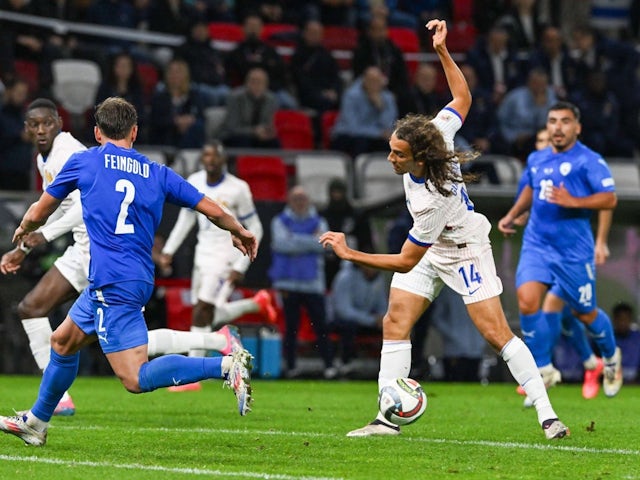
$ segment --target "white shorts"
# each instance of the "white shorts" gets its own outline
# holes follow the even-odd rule
[[[59,258],[53,263],[65,279],[79,292],[83,291],[89,284],[88,278],[90,255],[75,244],[71,244]]]
[[[191,300],[194,305],[199,300],[214,305],[216,304],[218,294],[223,284],[228,278],[231,271],[231,264],[227,262],[221,262],[217,264],[208,264],[205,266],[194,266],[192,277]]]
[[[460,247],[454,245],[444,245],[436,244],[429,248],[421,260],[409,273],[395,273],[392,278],[391,287],[407,291],[424,297],[431,301],[436,298],[445,284],[461,296],[465,304],[474,303],[500,295],[503,291],[501,280],[497,275],[490,243],[467,245]]]

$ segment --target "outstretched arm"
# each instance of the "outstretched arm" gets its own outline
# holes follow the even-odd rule
[[[253,233],[243,227],[237,219],[227,210],[211,199],[205,196],[195,207],[195,210],[205,215],[212,223],[221,228],[230,232],[232,237],[233,245],[250,258],[251,262],[255,259],[258,248],[258,241]]]
[[[472,97],[466,79],[448,51],[446,44],[447,30],[446,21],[434,19],[429,21],[426,25],[427,30],[434,30],[432,41],[434,49],[438,56],[443,67],[449,88],[452,95],[453,99],[447,106],[453,109],[461,115],[463,119],[466,118],[472,103]]]
[[[45,224],[48,218],[58,207],[62,200],[54,197],[46,192],[43,192],[39,200],[31,205],[25,214],[20,224],[16,230],[13,237],[13,242],[21,240],[29,233],[36,230],[41,226]]]

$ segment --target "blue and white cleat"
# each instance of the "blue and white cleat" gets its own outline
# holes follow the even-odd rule
[[[234,390],[237,401],[239,414],[243,416],[251,410],[250,405],[252,401],[250,379],[252,367],[252,361],[253,357],[246,349],[240,349],[231,354],[232,360],[232,364],[229,371],[226,376],[225,384]]]

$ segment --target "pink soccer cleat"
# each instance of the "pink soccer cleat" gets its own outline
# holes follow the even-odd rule
[[[277,320],[277,312],[273,305],[272,296],[267,289],[261,289],[254,295],[253,299],[259,307],[259,313],[263,315],[269,323],[275,324]]]

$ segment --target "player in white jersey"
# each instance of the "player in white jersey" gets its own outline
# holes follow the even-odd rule
[[[227,324],[244,314],[252,312],[261,312],[270,323],[276,321],[276,312],[273,306],[271,296],[267,290],[259,290],[253,298],[229,302],[229,297],[235,285],[242,281],[251,261],[233,246],[229,232],[219,228],[191,209],[183,208],[162,250],[160,265],[166,268],[172,264],[173,256],[197,221],[198,229],[192,277],[192,295],[193,311],[191,332],[211,332],[212,328]],[[255,207],[249,186],[245,181],[226,171],[226,157],[222,143],[213,140],[202,148],[201,157],[203,168],[188,177],[187,181],[226,208],[260,241],[263,234],[263,229]],[[170,388],[171,392],[199,389],[201,384],[188,384]],[[189,356],[205,356],[205,350],[190,350]]]
[[[462,296],[472,320],[483,336],[505,361],[513,376],[533,400],[539,422],[547,439],[562,438],[569,434],[569,430],[558,418],[553,409],[532,355],[522,340],[516,337],[509,327],[500,302],[502,284],[497,276],[489,238],[490,224],[484,216],[474,211],[461,176],[459,162],[474,157],[472,152],[455,154],[453,150],[453,138],[470,108],[472,99],[466,80],[446,48],[446,21],[432,20],[427,23],[427,29],[434,30],[433,46],[443,66],[453,100],[433,119],[418,115],[410,115],[398,121],[389,142],[391,152],[387,158],[396,173],[403,176],[407,206],[415,222],[399,254],[369,254],[348,248],[343,232],[327,232],[320,237],[321,244],[331,247],[340,258],[371,267],[395,271],[390,288],[389,307],[383,321],[383,340],[378,385],[380,390],[399,377],[408,377],[411,365],[411,330],[416,321],[436,297],[445,283]],[[374,421],[362,428],[349,432],[348,436],[394,435],[400,433],[399,427],[392,425],[379,413]]]
[[[50,359],[50,339],[52,331],[48,315],[53,309],[74,298],[88,285],[88,272],[90,259],[89,240],[83,220],[79,193],[76,189],[65,199],[43,227],[30,234],[14,249],[4,254],[0,262],[0,270],[3,274],[16,273],[32,248],[51,241],[71,231],[74,241],[43,276],[34,287],[18,304],[18,315],[28,336],[31,350],[37,365],[43,372]],[[25,128],[30,135],[38,152],[37,165],[43,180],[43,191],[51,184],[72,154],[87,148],[67,132],[62,132],[62,121],[53,102],[47,99],[40,98],[33,101],[27,108],[25,116]],[[208,335],[162,329],[149,331],[149,356],[170,353],[185,353],[192,348],[204,348],[229,353],[237,340],[232,332],[227,329],[220,334]],[[75,414],[75,406],[70,396],[66,392],[53,414],[66,416]]]

